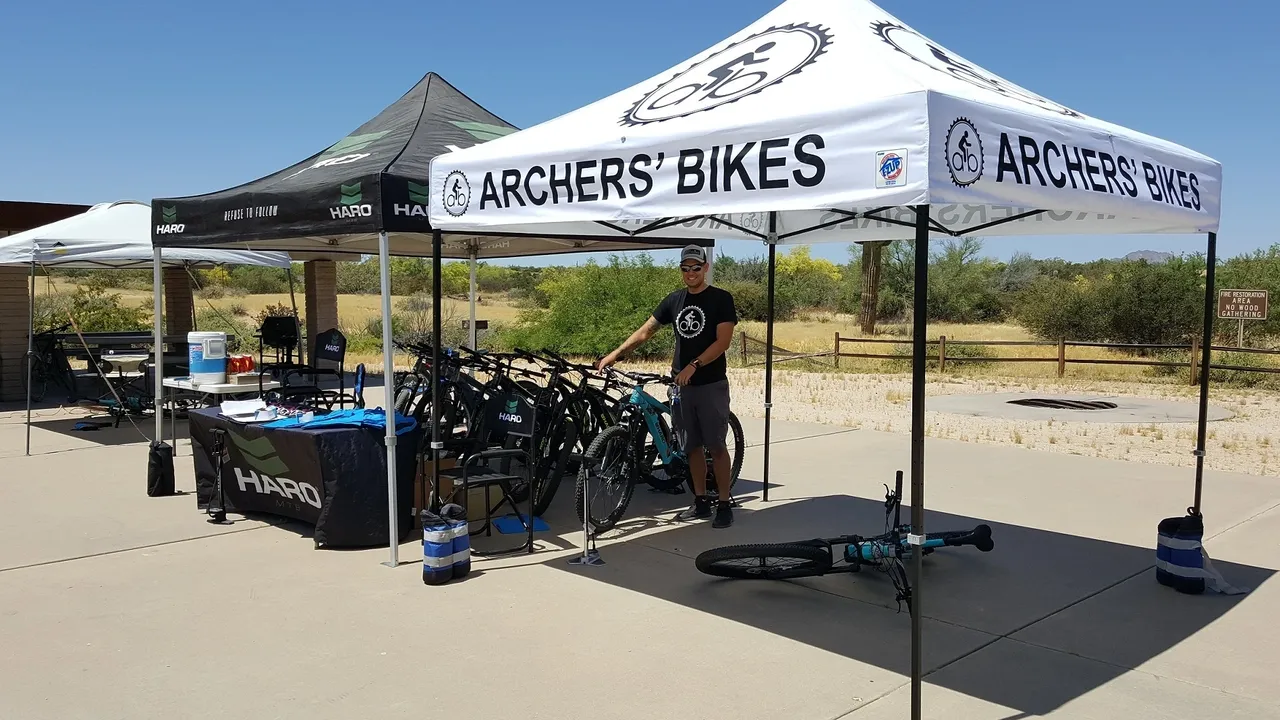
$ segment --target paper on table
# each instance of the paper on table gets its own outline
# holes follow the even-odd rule
[[[221,413],[226,416],[230,417],[246,415],[253,416],[257,411],[266,407],[266,403],[260,399],[253,400],[233,401],[223,401],[220,406]]]

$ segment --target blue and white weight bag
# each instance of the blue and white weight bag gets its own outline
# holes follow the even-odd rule
[[[1189,514],[1181,517],[1166,518],[1159,523],[1156,554],[1156,576],[1159,583],[1173,588],[1179,592],[1190,594],[1202,594],[1206,589],[1228,595],[1248,593],[1248,588],[1240,588],[1230,585],[1215,568],[1203,546],[1203,517],[1198,515]]]

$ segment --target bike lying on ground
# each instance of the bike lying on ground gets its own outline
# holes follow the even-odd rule
[[[873,537],[850,535],[782,543],[734,545],[708,549],[695,558],[696,569],[708,575],[737,579],[790,579],[844,572],[858,572],[865,566],[871,566],[889,575],[896,589],[895,600],[911,609],[911,589],[903,560],[911,558],[915,546],[907,542],[912,526],[900,524],[903,472],[897,471],[895,490],[886,492],[886,533]],[[975,546],[980,552],[989,552],[994,546],[989,525],[979,524],[973,530],[926,533],[921,551],[926,556],[941,547]],[[844,564],[837,565],[834,546],[845,545],[841,554]]]

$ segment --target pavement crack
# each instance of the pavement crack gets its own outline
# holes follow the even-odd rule
[[[16,566],[0,568],[0,573],[46,566],[142,550],[213,538],[265,529],[279,526],[275,524],[268,524],[259,526],[203,535],[175,540],[117,549],[107,551]]]

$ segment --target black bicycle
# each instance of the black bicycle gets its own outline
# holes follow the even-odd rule
[[[32,339],[33,351],[28,357],[29,372],[24,374],[22,380],[25,386],[29,383],[30,397],[33,402],[39,402],[44,399],[51,383],[67,391],[67,402],[74,402],[78,397],[74,373],[70,365],[64,345],[59,336],[70,328],[72,324],[68,323],[34,334]]]
[[[912,557],[911,526],[900,523],[903,472],[897,471],[895,490],[889,491],[886,484],[886,532],[873,538],[853,535],[781,543],[732,545],[710,549],[699,554],[695,559],[696,569],[708,575],[736,579],[768,579],[779,580],[818,576],[841,572],[858,572],[867,565],[889,575],[896,591],[896,600],[911,609],[911,588],[903,562]],[[991,526],[979,523],[973,530],[927,533],[919,546],[926,556],[941,547],[973,546],[983,553],[994,549]],[[844,545],[838,554],[834,547]],[[836,557],[844,561],[837,565]]]

